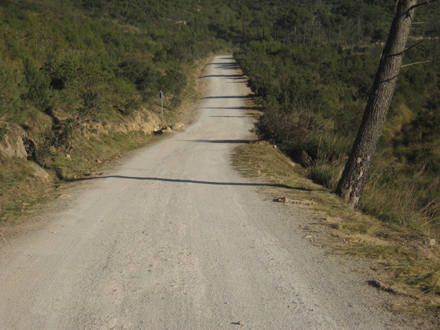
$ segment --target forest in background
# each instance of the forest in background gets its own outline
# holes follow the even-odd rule
[[[313,1],[307,4],[290,1],[280,13],[271,19],[275,22],[270,35],[263,35],[259,29],[248,30],[246,41],[235,54],[237,61],[249,77],[249,84],[258,102],[266,110],[255,127],[259,136],[276,144],[290,157],[308,169],[309,177],[331,190],[335,189],[346,162],[359,126],[395,10],[395,1]],[[440,51],[439,47],[440,25],[440,5],[435,3],[418,8],[403,66],[387,120],[360,205],[361,210],[384,221],[401,225],[421,232],[440,237],[440,138],[438,134],[440,127]]]
[[[30,135],[29,158],[45,168],[61,172],[71,161],[65,156],[97,152],[97,143],[113,146],[123,138],[119,135],[94,140],[94,123],[114,123],[135,115],[139,109],[154,109],[158,90],[165,90],[169,117],[173,118],[172,110],[178,107],[188,88],[188,75],[198,61],[220,50],[235,49],[235,57],[249,78],[249,84],[264,112],[256,127],[258,135],[275,143],[290,157],[308,169],[310,178],[331,189],[335,188],[356,134],[395,10],[395,0],[342,0],[286,1],[229,0],[222,2],[207,0],[173,1],[113,0],[0,0],[0,141],[6,136],[11,125],[17,124]],[[426,233],[439,235],[440,215],[440,140],[438,134],[440,123],[440,47],[440,7],[437,2],[417,9],[409,45],[420,44],[406,52],[404,64],[387,121],[361,203],[361,209],[385,221],[402,225]],[[3,191],[14,185],[15,180],[0,170]]]

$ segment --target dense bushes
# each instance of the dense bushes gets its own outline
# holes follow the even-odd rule
[[[44,72],[36,67],[32,60],[28,59],[25,59],[23,69],[28,89],[27,92],[22,94],[21,98],[27,102],[44,111],[49,108],[54,104],[55,100],[56,91],[51,88],[51,78]]]
[[[256,0],[215,2],[211,1],[169,1],[15,0],[3,0],[0,5],[0,119],[29,128],[29,123],[43,113],[50,114],[52,123],[41,128],[43,154],[49,154],[55,148],[72,148],[68,142],[75,133],[84,133],[84,123],[130,115],[143,106],[151,106],[160,89],[166,93],[171,108],[178,105],[187,83],[186,76],[194,62],[212,52],[231,44],[231,40],[240,45],[235,57],[249,78],[249,85],[255,94],[257,101],[267,109],[257,126],[257,134],[275,143],[291,157],[309,169],[310,178],[330,188],[334,187],[345,161],[360,122],[395,5],[395,1],[346,0],[305,2],[299,0],[264,2]],[[405,64],[430,60],[430,63],[411,65],[403,68],[379,147],[361,208],[390,221],[409,222],[421,215],[433,223],[440,220],[439,201],[440,139],[437,134],[439,127],[440,49],[438,41],[440,12],[431,6],[421,6],[415,19],[425,23],[414,25],[415,38],[427,37],[425,42],[407,52]]]
[[[8,69],[0,59],[0,119],[12,120],[21,123],[24,117],[21,110],[22,106],[22,102],[21,95],[26,93],[27,89],[23,86],[25,85],[24,81],[25,77],[19,70],[15,69]]]
[[[102,129],[105,125],[112,127],[125,116],[130,116],[143,108],[157,109],[155,103],[159,89],[165,92],[168,111],[172,112],[178,106],[187,87],[188,77],[196,61],[225,46],[226,42],[215,38],[217,31],[210,30],[209,26],[218,17],[207,13],[214,13],[219,7],[230,8],[220,3],[209,7],[199,1],[175,3],[171,6],[169,1],[120,1],[22,0],[12,1],[0,1],[0,135],[3,140],[10,124],[20,124],[30,135],[36,147],[33,160],[46,167],[58,168],[63,166],[63,155],[76,153],[78,149],[84,150],[90,146],[93,137],[98,135],[98,129],[111,133],[111,129]],[[197,27],[189,22],[198,19]],[[102,123],[101,128],[96,128],[96,123]]]
[[[342,43],[319,43],[318,35],[309,34],[306,38],[314,38],[308,42],[294,35],[286,43],[285,35],[276,35],[265,40],[248,40],[234,56],[249,77],[249,86],[255,94],[255,99],[266,109],[256,126],[258,137],[271,141],[293,159],[307,168],[311,179],[331,189],[337,184],[359,126],[380,56],[381,49],[370,43],[364,34],[348,48]],[[384,220],[394,222],[427,232],[440,230],[440,186],[438,178],[440,173],[440,153],[439,120],[440,98],[439,94],[440,56],[436,38],[432,39],[407,52],[401,74],[384,131],[381,138],[368,183],[359,208]],[[279,26],[283,31],[288,28],[281,24],[303,24],[307,17],[298,12],[291,12],[286,16],[280,16]],[[432,33],[418,28],[419,33]],[[423,18],[430,17],[425,11]]]
[[[98,95],[95,101],[100,104],[94,108],[107,112],[117,108],[122,114],[130,114],[142,104],[149,104],[161,88],[173,99],[178,100],[187,83],[186,75],[193,62],[225,44],[214,38],[215,33],[207,29],[211,20],[207,20],[197,28],[181,23],[183,18],[192,19],[202,15],[199,11],[203,7],[195,1],[187,17],[181,17],[180,5],[168,6],[162,2],[129,1],[65,1],[39,0],[33,1],[21,0],[17,1],[3,1],[0,7],[0,24],[2,28],[0,47],[2,58],[0,70],[1,113],[8,113],[8,121],[19,123],[26,121],[31,109],[52,114],[61,111],[75,118],[86,110],[85,101],[91,95]]]
[[[198,23],[197,27],[187,24],[188,20],[202,17],[201,9],[214,12],[216,6],[228,7],[220,4],[213,7],[204,7],[197,2],[187,4],[190,8],[183,17],[181,8],[183,3],[170,6],[163,2],[127,1],[76,1],[64,0],[61,7],[59,1],[46,0],[3,1],[0,7],[0,23],[2,27],[1,52],[3,61],[0,70],[1,88],[13,92],[2,93],[2,110],[8,108],[11,121],[23,122],[30,106],[39,111],[48,112],[61,110],[74,116],[83,108],[83,97],[88,90],[102,96],[98,100],[103,111],[109,111],[114,108],[118,109],[124,114],[129,114],[143,103],[149,103],[161,88],[176,101],[186,86],[186,74],[193,62],[224,45],[208,27],[215,15]]]
[[[272,110],[266,110],[264,115],[256,124],[256,132],[260,138],[270,141],[279,146],[281,150],[296,162],[309,169],[309,173],[311,178],[318,183],[332,189],[336,187],[339,174],[344,164],[345,158],[351,147],[352,139],[341,137],[333,131],[333,123],[318,114],[315,114],[298,110],[289,113]]]

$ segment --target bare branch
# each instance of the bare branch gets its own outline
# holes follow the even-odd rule
[[[401,53],[393,54],[389,55],[389,57],[399,56],[403,54],[409,50],[415,47],[425,41],[427,40],[425,39],[424,39],[420,41],[404,50],[405,51],[399,52]]]
[[[440,0],[430,0],[432,1],[428,1],[412,6],[414,7],[409,8],[408,11],[410,11],[418,7],[425,5],[430,5],[431,3],[439,1]]]
[[[426,63],[431,62],[431,60],[427,60],[427,61],[416,62],[414,63],[403,65],[400,67],[402,68],[414,65]]]

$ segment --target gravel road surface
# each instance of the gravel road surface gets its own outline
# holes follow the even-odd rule
[[[261,183],[240,177],[231,165],[231,154],[236,146],[251,138],[252,119],[245,112],[245,97],[250,93],[231,56],[218,56],[210,63],[205,78],[208,84],[207,94],[200,104],[196,122],[184,131],[133,153],[105,174],[80,183],[70,198],[59,201],[64,207],[45,213],[42,224],[14,239],[0,249],[0,329],[298,329],[404,329],[393,320],[393,316],[380,307],[384,295],[344,269],[334,258],[325,257],[325,251],[312,245],[298,226],[309,221],[306,211],[274,202],[259,191]]]

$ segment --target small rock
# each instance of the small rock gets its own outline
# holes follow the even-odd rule
[[[239,325],[244,326],[245,323],[243,321],[239,321],[238,324]]]
[[[175,124],[174,124],[172,128],[175,130],[179,130],[183,128],[184,126],[184,124],[182,123],[177,123]]]
[[[35,163],[31,162],[29,162],[29,166],[31,167],[33,171],[33,175],[43,180],[44,181],[50,181],[50,175],[43,169]]]
[[[433,248],[437,246],[437,242],[436,239],[432,238],[429,238],[429,239],[425,241],[425,245],[426,245],[431,248]]]
[[[273,145],[273,148],[276,149],[277,149],[277,145]]]
[[[170,133],[174,131],[170,128],[172,127],[166,126],[168,127],[163,127],[161,131],[162,131],[162,135],[164,133]]]
[[[68,199],[72,197],[72,195],[66,194],[60,194],[62,195],[58,196],[58,199]]]
[[[66,154],[66,158],[70,159],[71,158],[70,154]]]

